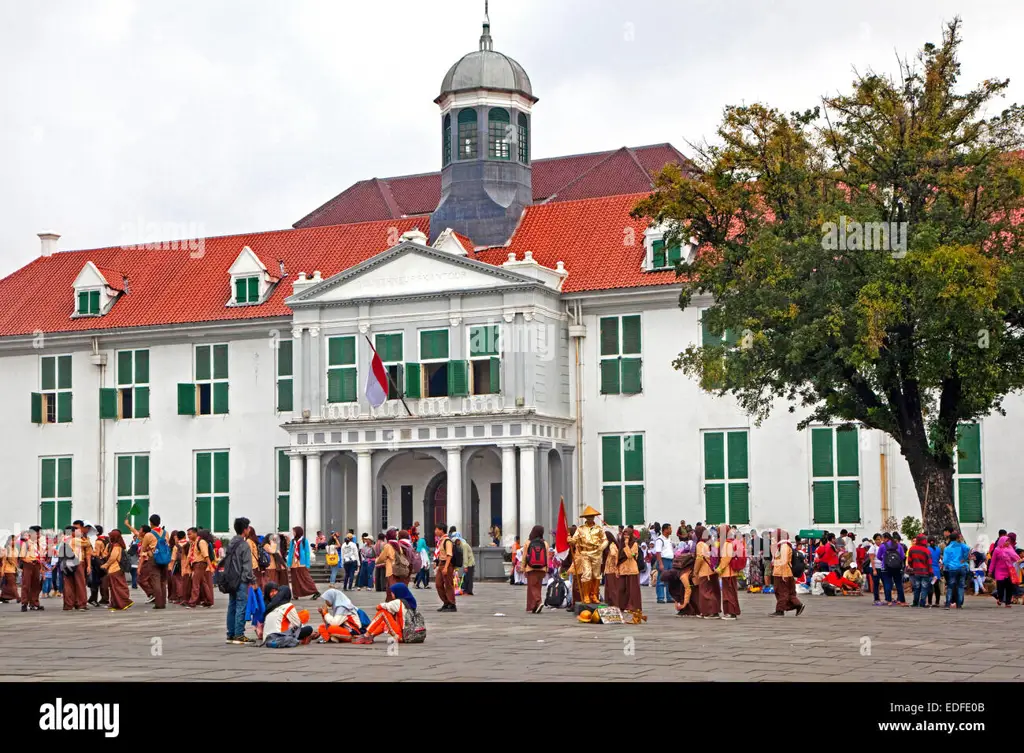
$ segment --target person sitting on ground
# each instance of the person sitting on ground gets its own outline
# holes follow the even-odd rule
[[[355,644],[372,644],[375,637],[386,633],[398,642],[410,642],[414,635],[426,632],[422,616],[417,611],[417,601],[405,584],[399,583],[392,587],[392,594],[395,598],[378,605],[376,614],[362,635],[351,640]],[[423,642],[421,637],[415,642]]]
[[[858,563],[854,560],[849,563],[849,565],[843,575],[841,583],[841,587],[844,592],[860,593],[865,577],[858,567]]]
[[[297,645],[306,645],[312,640],[313,628],[307,625],[310,616],[306,610],[299,610],[291,602],[292,595],[289,586],[284,586],[277,590],[271,588],[272,584],[268,584],[267,591],[272,595],[266,602],[266,616],[263,628],[264,637],[264,646],[278,648],[293,647]]]
[[[347,643],[364,632],[365,627],[369,622],[368,617],[352,603],[350,599],[340,590],[331,588],[322,594],[322,598],[327,605],[319,610],[324,622],[318,627],[319,643]]]

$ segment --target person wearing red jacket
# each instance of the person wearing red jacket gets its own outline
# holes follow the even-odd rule
[[[927,595],[931,587],[931,580],[933,576],[932,568],[931,553],[927,545],[927,537],[922,534],[917,536],[915,543],[909,550],[908,559],[908,569],[910,574],[913,591],[913,606],[927,608]]]
[[[839,563],[838,552],[834,543],[835,534],[829,534],[827,539],[815,550],[816,559],[819,564],[817,570],[825,572],[832,572],[838,567]]]

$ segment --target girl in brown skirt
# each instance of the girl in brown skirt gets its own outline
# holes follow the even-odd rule
[[[210,553],[212,549],[206,537],[200,537],[199,532],[194,528],[189,528],[188,535],[190,546],[188,557],[191,573],[191,591],[188,599],[184,606],[189,609],[198,606],[209,607],[213,606],[212,580],[207,577],[211,561]]]
[[[641,588],[639,584],[639,566],[637,562],[639,547],[635,539],[633,528],[626,528],[619,543],[618,568],[619,595],[617,606],[624,611],[638,611],[642,610]]]
[[[721,594],[718,576],[711,564],[711,532],[705,529],[702,533],[702,538],[697,545],[693,578],[698,587],[698,609],[701,619],[720,619],[721,605]]]
[[[605,532],[608,545],[603,555],[603,564],[605,595],[604,601],[609,607],[619,607],[618,557],[619,552],[615,537],[609,530]]]
[[[0,575],[3,579],[2,588],[0,588],[0,603],[6,603],[19,600],[19,596],[16,583],[17,577],[17,549],[15,545],[15,537],[11,534],[5,543],[0,562]]]
[[[784,616],[785,612],[793,609],[798,617],[805,608],[796,595],[795,588],[795,582],[792,571],[792,560],[793,546],[789,539],[788,532],[782,529],[776,529],[775,540],[772,544],[773,564],[773,583],[776,601],[776,608],[772,616]]]
[[[124,611],[133,605],[126,580],[120,566],[121,557],[125,550],[125,544],[121,532],[115,528],[108,537],[109,555],[106,560],[101,566],[108,578],[110,611]]]
[[[719,529],[720,535],[721,557],[718,568],[720,578],[724,620],[736,620],[741,612],[738,599],[737,575],[742,573],[742,566],[737,570],[733,563],[739,562],[738,557],[743,555],[743,544],[735,539],[735,531],[731,531],[727,525],[721,525]]]
[[[527,601],[526,608],[528,612],[535,613],[541,612],[543,608],[542,591],[542,583],[551,560],[548,544],[544,539],[544,527],[536,524],[530,532],[523,561],[523,569],[527,583]],[[544,547],[543,565],[538,564],[534,566],[529,565],[530,546],[536,539],[540,539]]]
[[[262,574],[263,581],[261,587],[269,583],[274,583],[281,587],[288,585],[288,573],[285,561],[281,549],[282,544],[278,535],[272,533],[265,537],[263,547],[269,556],[270,562],[267,568]]]
[[[310,574],[308,568],[311,561],[311,550],[310,545],[304,534],[304,529],[297,525],[293,530],[294,538],[288,550],[288,563],[290,571],[291,591],[294,598],[299,598],[310,595],[313,599],[319,599],[320,595]]]
[[[186,539],[184,531],[173,531],[170,536],[169,541],[171,549],[171,561],[168,567],[168,592],[167,601],[171,603],[180,603],[183,596],[181,549],[180,545],[181,541]]]
[[[247,541],[250,551],[251,556],[252,570],[256,579],[257,588],[262,588],[263,582],[263,577],[259,565],[259,539],[254,529],[251,526],[248,530]]]

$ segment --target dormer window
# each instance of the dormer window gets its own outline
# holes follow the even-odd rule
[[[235,280],[235,303],[240,304],[252,304],[260,302],[260,279],[256,276],[240,278]]]
[[[265,301],[271,290],[274,283],[278,282],[279,278],[270,276],[266,267],[250,247],[244,246],[229,270],[231,289],[227,306],[247,306],[256,305]]]
[[[674,270],[679,263],[688,264],[693,260],[696,246],[693,238],[689,244],[676,243],[667,247],[665,238],[668,233],[666,227],[652,227],[645,231],[645,246],[646,252],[645,267],[646,271],[655,271]]]
[[[84,266],[73,284],[74,298],[74,308],[71,318],[98,317],[107,313],[114,304],[118,297],[127,291],[127,279],[121,272],[96,266],[93,262],[89,261]]]
[[[97,289],[89,291],[79,291],[77,295],[78,303],[76,312],[80,316],[98,316],[100,313],[100,297],[101,291]]]

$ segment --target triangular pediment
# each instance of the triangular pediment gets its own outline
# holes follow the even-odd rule
[[[436,295],[457,292],[507,288],[511,286],[536,286],[538,281],[528,276],[444,251],[407,241],[366,261],[297,293],[286,301],[289,305],[327,303],[378,298],[393,298],[409,296]]]
[[[252,250],[249,246],[244,246],[235,261],[229,269],[229,274],[233,276],[257,274],[267,272],[265,265]]]
[[[73,288],[78,289],[89,288],[106,287],[109,283],[93,262],[87,261],[73,284]]]

